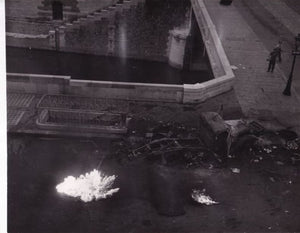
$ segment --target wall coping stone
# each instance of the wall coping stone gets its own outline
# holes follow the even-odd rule
[[[205,5],[203,0],[191,0],[191,1],[200,30],[203,38],[206,49],[215,78],[215,79],[204,82],[205,83],[191,85],[189,84],[184,84],[184,94],[183,101],[184,103],[197,102],[202,102],[211,97],[221,94],[230,90],[233,88],[235,77],[221,42],[218,36],[216,29],[208,12]],[[197,92],[199,93],[197,96]]]

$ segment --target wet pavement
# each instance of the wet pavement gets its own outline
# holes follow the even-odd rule
[[[74,79],[108,81],[129,82],[150,83],[173,84],[191,84],[204,82],[212,78],[211,74],[207,71],[194,71],[180,70],[170,67],[167,63],[163,62],[129,59],[104,56],[98,56],[72,53],[68,53],[52,51],[7,47],[7,72],[18,73],[48,74],[51,75],[70,75],[72,79]]]

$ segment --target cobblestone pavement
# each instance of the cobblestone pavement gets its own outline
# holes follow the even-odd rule
[[[257,34],[252,29],[244,18],[238,6],[234,4],[227,6],[220,5],[218,0],[205,0],[205,3],[215,25],[231,65],[238,67],[234,72],[237,78],[235,89],[239,101],[244,113],[248,116],[264,114],[279,117],[285,114],[298,120],[300,115],[299,103],[299,98],[294,91],[291,97],[282,95],[286,82],[286,78],[281,69],[277,66],[273,73],[267,73],[267,59],[269,52]]]

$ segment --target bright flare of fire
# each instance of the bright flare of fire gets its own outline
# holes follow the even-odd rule
[[[57,192],[62,193],[69,196],[79,198],[85,202],[89,202],[93,200],[104,199],[111,196],[115,193],[119,191],[119,188],[111,189],[111,187],[116,179],[115,175],[110,176],[106,176],[102,174],[97,170],[95,169],[89,173],[84,174],[86,175],[81,175],[77,178],[70,176],[66,177],[63,182],[56,186]]]
[[[212,200],[212,198],[206,195],[199,190],[193,190],[191,195],[194,200],[199,203],[207,205],[219,204],[219,203]]]

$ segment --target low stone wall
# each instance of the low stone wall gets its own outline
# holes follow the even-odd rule
[[[7,76],[7,90],[9,91],[20,92],[30,93],[47,94],[62,94],[66,92],[66,88],[69,84],[70,80],[70,76],[58,76],[50,75],[30,74],[8,73]]]
[[[22,48],[31,48],[34,43],[34,48],[41,49],[49,50],[49,39],[47,38],[18,38],[11,36],[6,36],[6,45],[8,46]]]
[[[234,84],[234,75],[233,77],[224,75],[224,76],[203,83],[191,85],[189,84],[184,84],[184,96],[183,101],[184,103],[203,102],[208,99],[215,96],[219,95],[232,89]]]
[[[172,102],[182,102],[183,94],[183,86],[181,85],[150,84],[132,83],[113,82],[97,81],[71,80],[70,84],[67,89],[67,93],[73,95],[77,95],[94,97],[107,98],[127,99],[134,100],[159,101]]]
[[[223,93],[232,89],[234,84],[235,77],[233,73],[227,57],[224,50],[214,25],[204,4],[203,0],[191,0],[192,5],[196,18],[198,25],[200,29],[205,46],[211,66],[215,79],[200,84],[188,85],[184,85],[184,95],[183,102],[189,103],[196,102],[202,102],[209,98]]]
[[[173,102],[182,102],[183,96],[183,86],[181,85],[146,84],[136,83],[109,82],[101,81],[71,80],[69,76],[35,75],[37,74],[23,74],[7,73],[7,90],[15,92],[35,93],[44,94],[60,94],[84,96],[88,97],[105,98],[127,99],[134,100],[156,101]]]

